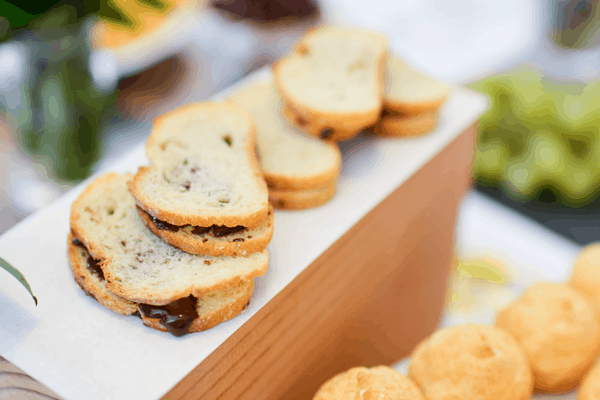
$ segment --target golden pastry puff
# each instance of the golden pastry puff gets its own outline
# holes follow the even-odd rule
[[[514,339],[507,332],[495,327],[468,324],[441,329],[419,344],[413,352],[409,369],[409,376],[419,387],[427,400],[454,400],[458,399],[501,400],[529,400],[533,391],[533,380],[528,360]]]
[[[577,400],[600,400],[600,364],[596,364],[586,376],[578,392]]]
[[[591,300],[595,309],[596,317],[600,322],[600,243],[594,243],[583,248],[579,254],[573,268],[572,275],[569,284],[586,296]]]
[[[323,384],[315,395],[314,400],[425,400],[422,394],[413,382],[401,374],[390,368],[385,366],[379,366],[371,368],[356,367],[335,376]]]
[[[595,361],[597,352],[600,346],[600,327],[594,315],[593,307],[588,299],[570,286],[542,283],[533,286],[527,290],[521,298],[500,312],[497,317],[496,325],[508,331],[519,343],[530,360],[535,380],[535,388],[540,391],[555,392],[570,390],[576,386]]]

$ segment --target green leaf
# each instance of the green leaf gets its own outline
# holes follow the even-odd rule
[[[24,287],[28,290],[32,297],[35,302],[35,303],[37,307],[37,299],[33,294],[30,286],[23,275],[6,261],[4,259],[0,258],[0,266],[11,274],[18,280],[19,280]]]

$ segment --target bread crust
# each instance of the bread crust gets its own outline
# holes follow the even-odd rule
[[[329,184],[332,180],[337,179],[340,173],[342,164],[342,159],[341,152],[336,144],[331,142],[321,142],[330,149],[330,154],[335,158],[332,167],[326,170],[310,175],[304,175],[280,174],[267,171],[263,168],[262,172],[269,188],[273,188],[281,190],[308,190],[320,188]],[[273,94],[277,90],[274,86],[273,77],[267,82],[258,82],[235,93],[230,96],[231,101],[240,103],[240,107],[244,108],[249,96],[255,101],[265,100],[263,96],[267,97],[267,103],[270,108],[273,104],[271,103]],[[280,96],[277,93],[277,117],[282,117]],[[306,136],[302,133],[293,131],[287,132],[288,126],[284,131],[285,137],[299,135]],[[264,156],[268,149],[257,146],[257,151]],[[257,122],[257,135],[261,136],[260,128],[261,124]]]
[[[411,103],[395,100],[384,98],[384,107],[387,111],[394,112],[406,116],[414,116],[420,114],[426,113],[435,112],[444,104],[448,96],[447,94],[445,97],[430,102],[416,103]]]
[[[397,137],[414,137],[429,133],[437,127],[438,113],[435,111],[410,116],[395,114],[385,114],[379,122],[374,126],[374,133],[384,137],[388,137],[392,138]]]
[[[267,249],[239,258],[247,258],[256,255],[257,264],[244,273],[219,280],[210,285],[198,286],[191,285],[174,290],[170,290],[168,294],[157,295],[156,291],[151,288],[132,288],[120,281],[120,277],[113,272],[110,267],[115,261],[114,255],[103,249],[95,239],[86,232],[80,221],[82,217],[80,212],[86,208],[86,203],[93,192],[109,183],[114,179],[121,179],[120,174],[110,173],[97,179],[89,185],[72,205],[71,216],[71,232],[74,237],[82,242],[94,259],[98,260],[105,277],[107,289],[117,296],[138,303],[158,305],[164,305],[185,297],[192,295],[199,298],[211,292],[227,290],[238,285],[243,281],[249,281],[266,273],[268,269],[269,255]],[[137,215],[134,204],[129,212]],[[131,177],[131,174],[125,174],[124,178]],[[103,193],[110,188],[102,188]]]
[[[377,115],[374,119],[369,115],[369,120],[373,119],[373,121],[365,126],[362,124],[357,124],[353,127],[339,125],[335,128],[326,128],[325,119],[313,116],[307,113],[303,113],[294,108],[294,106],[284,101],[282,113],[287,120],[296,127],[304,132],[327,141],[334,142],[342,141],[351,139],[357,135],[362,129],[373,124],[378,120],[379,112],[373,115]],[[323,132],[328,129],[329,132],[325,138]],[[350,118],[344,120],[344,122],[352,121]]]
[[[339,162],[336,167],[324,172],[321,174],[308,177],[295,177],[264,172],[264,176],[270,193],[272,189],[284,191],[306,191],[321,188],[329,183],[330,181],[338,179],[341,169],[341,152]],[[336,146],[335,144],[331,143],[332,146]]]
[[[162,331],[168,331],[157,319],[144,317],[139,310],[139,304],[119,297],[110,292],[99,278],[92,274],[86,266],[86,259],[81,249],[73,243],[73,236],[69,234],[68,250],[71,269],[75,280],[83,291],[91,295],[100,303],[107,308],[122,315],[131,315],[138,312],[145,326]],[[204,331],[211,328],[240,314],[245,308],[249,302],[254,290],[254,280],[240,282],[239,286],[230,291],[231,301],[215,309],[208,311],[199,306],[198,311],[199,317],[195,319],[189,329],[188,333]]]
[[[139,190],[139,185],[149,173],[153,172],[154,166],[148,167],[140,167],[134,178],[128,182],[128,187],[136,202],[139,207],[157,219],[174,225],[181,226],[187,225],[200,226],[224,225],[228,227],[243,226],[248,228],[252,228],[262,223],[266,218],[268,211],[268,191],[267,186],[261,175],[261,179],[267,192],[267,199],[264,210],[261,209],[254,212],[243,215],[202,215],[196,214],[190,215],[161,209],[153,200]]]
[[[91,273],[87,267],[87,262],[86,255],[89,253],[73,243],[74,236],[69,232],[68,239],[68,249],[69,263],[74,279],[83,290],[94,298],[100,303],[111,310],[123,315],[131,315],[138,310],[138,304],[116,296],[107,289],[104,281],[100,280],[98,277]]]
[[[276,209],[289,210],[301,210],[318,207],[330,201],[335,195],[337,188],[335,180],[332,184],[321,188],[304,191],[289,191],[274,189],[269,189],[269,197],[270,201]]]
[[[442,106],[449,96],[452,90],[451,87],[415,70],[409,66],[397,56],[393,54],[389,54],[386,62],[384,80],[384,96],[383,103],[385,112],[400,114],[406,116],[410,116],[437,111]],[[406,79],[412,80],[435,82],[438,86],[438,91],[437,96],[430,96],[428,100],[414,101],[409,101],[408,99],[392,97],[387,88],[391,87],[396,79],[402,82],[406,82]]]
[[[255,152],[256,142],[256,128],[250,115],[240,107],[233,102],[219,103],[196,103],[184,106],[154,119],[152,131],[146,145],[146,152],[149,159],[154,163],[159,156],[156,150],[159,146],[157,133],[166,120],[180,114],[185,114],[193,110],[215,109],[226,105],[234,109],[239,113],[244,115],[248,124],[248,138],[246,142],[245,150],[255,183],[264,198],[258,208],[245,214],[185,214],[177,211],[162,209],[150,195],[145,192],[139,187],[148,174],[159,168],[156,164],[139,168],[138,172],[129,183],[129,189],[135,199],[138,206],[159,220],[180,226],[187,225],[200,226],[223,225],[229,227],[234,227],[239,225],[250,228],[255,227],[266,219],[268,211],[268,190]]]
[[[224,256],[244,256],[256,252],[263,251],[271,241],[274,229],[274,219],[273,208],[270,204],[266,220],[255,228],[262,230],[257,232],[250,230],[222,238],[218,238],[208,235],[196,235],[159,229],[149,216],[144,211],[137,211],[146,226],[155,234],[170,244],[186,252],[199,255]],[[242,241],[234,241],[237,239]]]
[[[292,123],[304,132],[329,141],[339,141],[351,139],[363,129],[376,123],[378,119],[383,106],[384,86],[384,73],[387,56],[387,51],[382,52],[377,61],[376,84],[380,100],[376,108],[362,112],[344,113],[325,112],[300,103],[284,90],[279,71],[282,65],[289,58],[294,56],[307,36],[316,34],[320,28],[309,31],[295,46],[294,50],[287,56],[273,64],[274,80],[276,86],[284,103],[284,116]],[[333,131],[327,137],[323,137],[322,133],[325,129]]]

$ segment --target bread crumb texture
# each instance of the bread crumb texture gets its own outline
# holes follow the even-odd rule
[[[209,226],[214,224],[232,227],[237,225],[252,227],[264,221],[268,210],[268,190],[255,155],[255,127],[250,115],[233,103],[199,103],[180,108],[155,120],[146,148],[147,155],[152,162],[152,166],[140,168],[130,185],[130,189],[139,206],[154,217],[175,225]]]

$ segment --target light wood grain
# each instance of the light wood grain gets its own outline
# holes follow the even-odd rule
[[[61,399],[56,394],[26,374],[13,364],[0,357],[0,399],[23,400]]]

